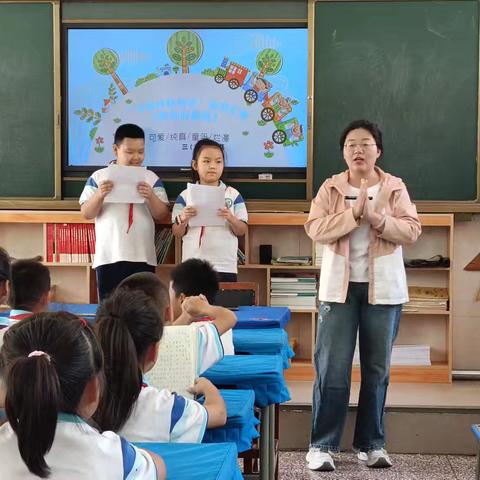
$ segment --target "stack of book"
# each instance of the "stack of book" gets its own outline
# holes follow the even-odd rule
[[[163,264],[172,243],[173,237],[172,229],[168,227],[156,229],[155,234],[155,247],[157,260],[157,264]]]
[[[408,287],[410,301],[403,306],[403,311],[410,313],[420,313],[433,310],[448,311],[448,289],[439,287],[426,287],[410,286]]]
[[[46,244],[47,250],[46,261],[50,263],[56,262],[59,263],[86,263],[93,262],[93,258],[95,251],[95,228],[94,224],[88,224],[76,223],[72,224],[62,223],[58,224],[50,223],[46,223]]]
[[[272,265],[288,265],[303,266],[307,266],[312,264],[312,256],[281,256],[271,260]]]
[[[321,268],[323,255],[324,245],[325,244],[320,244],[319,242],[315,242],[315,247],[314,266]]]
[[[394,345],[392,350],[391,361],[391,365],[418,366],[431,366],[430,351],[430,345]],[[358,346],[358,342],[355,350],[353,362],[354,365],[358,365],[360,361]]]
[[[283,306],[299,308],[312,309],[316,308],[317,292],[317,278],[315,274],[279,274],[271,277],[270,306]]]

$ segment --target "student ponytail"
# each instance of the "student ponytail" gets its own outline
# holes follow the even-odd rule
[[[139,290],[131,290],[120,288],[102,303],[98,309],[95,330],[104,354],[105,364],[105,379],[106,383],[99,407],[94,415],[94,419],[101,431],[110,430],[118,432],[129,418],[141,390],[143,381],[142,362],[149,346],[160,341],[163,331],[163,325],[161,317],[152,299]]]
[[[20,455],[31,472],[42,478],[48,477],[50,471],[44,457],[51,447],[55,436],[56,426],[61,394],[58,376],[55,367],[46,353],[38,356],[30,356],[16,359],[10,367],[7,379],[8,386],[5,404],[6,413],[11,425],[17,436]]]
[[[105,375],[107,387],[102,398],[94,418],[101,431],[107,430],[118,431],[129,417],[134,404],[140,392],[142,383],[142,374],[140,369],[135,345],[125,322],[115,316],[106,317],[98,324],[97,333],[106,361]]]
[[[50,469],[45,460],[45,456],[51,448],[54,441],[59,412],[75,414],[87,383],[102,370],[102,355],[92,331],[85,322],[74,315],[64,312],[50,313],[46,312],[33,315],[28,319],[11,326],[4,335],[4,342],[1,352],[1,363],[2,375],[6,382],[6,395],[5,408],[7,417],[11,427],[17,436],[19,452],[30,472],[39,477],[46,478],[50,476]]]

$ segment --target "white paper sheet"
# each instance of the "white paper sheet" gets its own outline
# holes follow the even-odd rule
[[[225,188],[223,187],[208,186],[204,185],[188,183],[187,186],[187,193],[189,200],[189,204],[195,207],[197,211],[197,215],[193,217],[189,220],[189,225],[193,227],[198,226],[225,226],[225,218],[218,216],[218,210],[225,207]]]
[[[102,170],[100,177],[100,181],[107,180],[111,180],[114,184],[113,189],[105,198],[105,203],[144,203],[145,199],[141,196],[137,190],[137,186],[139,182],[146,181],[146,168],[144,167],[117,165],[113,164]]]

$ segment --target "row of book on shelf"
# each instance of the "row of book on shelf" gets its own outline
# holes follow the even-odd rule
[[[46,258],[47,262],[71,263],[85,263],[92,262],[95,251],[95,229],[94,224],[72,223],[46,223]]]
[[[313,309],[316,307],[317,295],[317,288],[318,278],[315,273],[276,273],[271,276],[270,295],[270,306],[284,306],[302,308],[309,308]]]
[[[430,350],[430,346],[423,344],[412,344],[410,345],[394,345],[392,350],[391,359],[391,365],[418,366],[431,366]],[[357,345],[354,353],[353,364],[358,366],[360,363],[360,357],[358,345],[358,340]]]

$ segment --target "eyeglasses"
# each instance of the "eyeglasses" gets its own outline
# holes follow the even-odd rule
[[[345,144],[344,147],[347,150],[353,152],[358,148],[359,148],[363,150],[367,150],[369,149],[377,146],[376,143],[363,143],[359,144]]]

